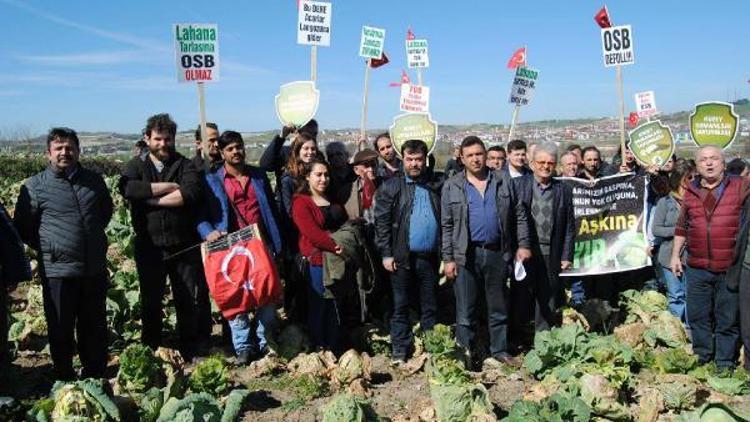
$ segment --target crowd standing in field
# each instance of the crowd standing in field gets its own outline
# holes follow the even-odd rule
[[[673,157],[662,168],[641,166],[627,147],[608,164],[595,146],[571,145],[561,152],[553,142],[530,145],[519,139],[489,149],[479,137],[469,136],[456,146],[445,172],[438,172],[423,140],[409,140],[397,149],[386,132],[375,137],[371,150],[363,139],[352,158],[342,144],[328,144],[324,156],[317,141],[318,125],[314,120],[299,128],[287,126],[268,145],[257,166],[246,163],[244,142],[239,132],[223,131],[212,123],[196,130],[196,156],[189,160],[174,149],[177,126],[167,113],[149,117],[142,138],[120,177],[119,190],[128,203],[135,232],[135,258],[140,285],[143,343],[155,348],[163,344],[163,298],[168,277],[176,306],[179,350],[187,360],[209,354],[212,324],[208,289],[198,245],[250,226],[257,226],[284,282],[284,301],[225,316],[224,331],[239,364],[247,364],[273,352],[278,315],[305,327],[315,347],[339,353],[352,346],[352,330],[366,321],[381,320],[390,332],[393,365],[402,366],[414,351],[412,316],[417,316],[420,330],[429,330],[442,320],[455,323],[457,340],[469,369],[485,363],[519,365],[515,355],[529,347],[531,335],[560,324],[560,308],[597,298],[616,304],[618,293],[627,288],[662,289],[668,294],[669,310],[685,324],[700,362],[731,369],[737,364],[740,343],[750,349],[750,308],[739,305],[750,301],[750,213],[748,167],[743,161],[726,162],[721,149],[709,146],[698,149],[693,160]],[[112,200],[101,176],[79,164],[80,145],[75,130],[55,127],[46,138],[49,168],[25,181],[12,218],[0,207],[0,361],[7,363],[7,290],[31,275],[21,241],[37,252],[51,354],[57,379],[74,379],[73,357],[77,349],[85,377],[101,377],[107,365],[106,300],[107,285],[105,229],[112,215]],[[618,173],[632,173],[649,178],[646,216],[652,267],[625,273],[579,277],[560,277],[561,272],[571,267],[576,233],[571,188],[555,176],[591,180]],[[452,287],[452,303],[440,302],[449,287],[442,285],[440,269]],[[275,174],[272,186],[266,174]]]

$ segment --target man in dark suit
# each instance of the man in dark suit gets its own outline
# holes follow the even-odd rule
[[[556,312],[560,304],[563,290],[559,277],[559,273],[572,265],[575,230],[571,188],[552,177],[557,165],[558,148],[552,143],[545,143],[537,146],[532,157],[533,174],[523,176],[514,180],[518,198],[528,211],[531,218],[530,228],[532,243],[532,258],[526,267],[527,277],[522,281],[515,281],[518,296],[510,302],[517,306],[520,314],[527,310],[534,309],[535,330],[539,331],[549,329],[556,322]]]

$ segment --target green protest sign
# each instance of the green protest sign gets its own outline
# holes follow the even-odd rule
[[[644,124],[629,132],[629,147],[638,161],[643,165],[648,166],[653,165],[662,166],[673,155],[675,147],[673,136],[670,128],[662,124],[658,119],[657,120]]]
[[[320,94],[313,81],[296,81],[281,86],[279,94],[275,98],[276,114],[283,125],[292,125],[296,127],[300,127],[309,122],[315,116],[318,107]]]
[[[395,117],[392,125],[389,129],[391,140],[400,155],[401,147],[406,141],[414,139],[421,140],[427,144],[428,149],[428,153],[431,153],[435,146],[438,133],[438,126],[436,122],[432,121],[429,113],[410,113],[400,115]]]
[[[737,136],[739,118],[735,112],[732,104],[721,102],[704,102],[696,105],[694,112],[689,116],[689,123],[691,136],[696,145],[700,147],[708,145],[714,145],[723,149],[727,148]]]

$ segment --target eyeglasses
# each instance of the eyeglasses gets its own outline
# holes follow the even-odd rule
[[[555,162],[545,161],[535,161],[535,162],[538,166],[542,166],[553,167],[557,164]]]

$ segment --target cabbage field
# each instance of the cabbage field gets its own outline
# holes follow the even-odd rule
[[[562,314],[562,326],[536,335],[533,348],[522,355],[522,367],[485,364],[479,372],[467,370],[455,343],[452,326],[440,324],[428,332],[417,331],[415,355],[402,367],[390,366],[388,336],[378,324],[367,325],[358,331],[359,351],[349,350],[341,356],[311,350],[302,329],[283,320],[274,345],[275,353],[244,367],[233,366],[233,359],[216,346],[211,357],[187,364],[172,347],[151,350],[140,343],[138,280],[133,259],[133,233],[127,209],[117,191],[115,171],[104,170],[117,209],[107,230],[110,246],[108,255],[111,284],[107,300],[107,320],[110,337],[109,379],[53,383],[38,273],[31,282],[22,283],[11,294],[11,320],[12,366],[0,378],[0,420],[61,421],[316,421],[543,421],[719,421],[750,420],[750,375],[739,369],[731,373],[718,371],[713,365],[699,365],[691,351],[689,336],[681,322],[668,312],[666,297],[656,292],[625,291],[615,308],[593,299],[577,310],[566,308]],[[12,211],[23,177],[0,178],[0,201]],[[174,307],[167,301],[165,330],[175,332]],[[218,346],[219,328],[217,316],[214,334]]]

